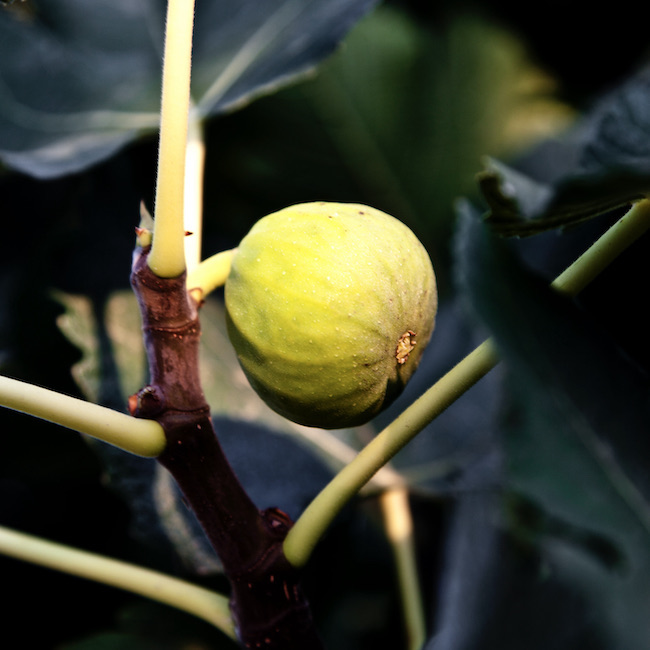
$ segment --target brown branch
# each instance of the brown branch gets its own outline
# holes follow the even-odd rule
[[[132,415],[158,420],[165,432],[168,445],[157,460],[172,474],[218,555],[232,587],[231,606],[242,647],[290,650],[319,650],[322,646],[315,630],[309,607],[300,585],[300,572],[289,564],[282,551],[282,543],[292,523],[287,515],[276,509],[259,510],[243,488],[231,467],[215,434],[209,408],[200,385],[199,366],[200,325],[197,306],[186,290],[185,275],[169,279],[156,277],[146,262],[148,249],[137,249],[130,281],[140,304],[144,339],[150,370],[150,383],[129,400]]]

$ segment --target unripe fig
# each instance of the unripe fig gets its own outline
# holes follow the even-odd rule
[[[253,226],[236,251],[225,287],[226,318],[229,336],[250,384],[272,409],[296,423],[325,428],[342,428],[364,424],[391,403],[401,392],[417,366],[433,330],[437,304],[436,280],[428,253],[410,229],[396,219],[376,209],[362,205],[319,202],[296,205],[264,217]]]

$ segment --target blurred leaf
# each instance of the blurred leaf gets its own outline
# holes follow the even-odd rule
[[[599,100],[590,115],[588,137],[581,161],[581,166],[590,173],[617,168],[631,170],[650,176],[650,147],[648,143],[650,135],[650,66],[647,65],[604,97]]]
[[[384,210],[408,224],[427,247],[436,269],[440,292],[448,295],[449,242],[454,218],[453,203],[458,196],[476,192],[475,178],[485,154],[510,157],[540,139],[565,129],[575,118],[575,112],[557,98],[555,84],[527,59],[523,43],[482,16],[455,9],[433,26],[396,7],[394,3],[383,3],[357,24],[338,52],[321,66],[314,78],[266,97],[239,112],[211,122],[206,130],[205,230],[207,250],[236,245],[260,216],[294,203],[318,199],[362,202]]]
[[[463,213],[459,262],[461,284],[477,314],[491,331],[510,376],[511,410],[507,425],[505,468],[507,487],[528,497],[566,527],[538,531],[534,540],[552,574],[569,583],[587,604],[593,625],[604,630],[618,648],[639,648],[648,645],[647,610],[649,604],[650,556],[650,483],[647,461],[650,457],[650,400],[648,380],[589,317],[520,266],[504,242],[496,240],[468,209]],[[612,565],[595,556],[582,541],[592,536],[601,537],[619,551],[622,562]],[[557,534],[570,529],[572,535]]]
[[[137,136],[157,131],[165,12],[165,0],[99,0],[90,4],[77,0],[33,0],[33,14],[0,11],[0,156],[8,165],[38,177],[53,177],[77,171],[106,158]],[[335,0],[324,4],[310,0],[273,0],[265,3],[206,0],[196,5],[192,93],[198,118],[230,110],[303,74],[332,52],[351,26],[374,4],[375,0]]]
[[[533,548],[524,544],[505,528],[500,492],[463,493],[455,504],[443,560],[445,568],[440,588],[441,605],[436,618],[437,624],[427,645],[426,650],[539,650],[609,650],[618,646],[601,624],[605,620],[599,607],[595,607],[585,592],[584,583],[589,579],[601,590],[602,570],[577,549],[559,538],[549,540],[544,548]]]
[[[264,426],[223,417],[214,417],[218,437],[229,460],[250,496],[259,508],[278,507],[295,519],[333,475],[311,449],[294,438]]]
[[[547,230],[568,227],[646,197],[650,192],[650,148],[646,143],[650,127],[650,67],[646,67],[595,105],[569,137],[577,149],[571,156],[576,158],[570,168],[550,182],[543,183],[529,178],[497,161],[490,161],[486,170],[479,175],[479,182],[489,209],[486,220],[496,233],[507,236],[526,236],[538,234]]]
[[[540,183],[497,161],[491,160],[487,169],[478,175],[478,181],[489,208],[485,220],[496,234],[507,236],[532,236],[554,229],[570,227],[641,199],[650,192],[650,176],[630,170],[613,169],[607,173],[601,172],[591,175],[586,174],[570,176],[559,181],[554,185]]]
[[[71,373],[88,400],[121,409],[125,407],[128,396],[138,391],[146,381],[146,364],[139,311],[136,298],[130,289],[112,292],[107,299],[72,294],[56,291],[54,295],[65,308],[65,312],[57,319],[57,324],[66,337],[80,349],[82,355],[80,361],[72,367]],[[106,386],[103,382],[112,382],[111,387]]]
[[[364,429],[328,431],[292,423],[270,409],[253,390],[242,371],[227,334],[223,303],[211,297],[201,307],[201,370],[202,386],[213,415],[237,427],[267,427],[277,435],[294,437],[298,450],[305,447],[333,473],[351,460],[371,432],[380,430],[390,422],[460,358],[480,342],[457,305],[442,305],[437,320],[435,339],[426,350],[418,371],[397,401]],[[499,372],[495,372],[452,405],[401,452],[392,464],[393,479],[405,478],[418,489],[442,493],[461,485],[485,486],[494,482],[493,454],[502,379]],[[128,395],[138,391],[147,380],[139,313],[136,299],[130,290],[114,291],[105,301],[59,292],[54,295],[67,309],[56,321],[63,332],[82,352],[81,360],[72,367],[72,374],[88,400],[123,410]],[[186,527],[180,521],[173,525],[174,510],[172,506],[166,528],[177,530],[179,543]],[[127,474],[140,465],[139,461],[116,460]],[[260,493],[282,500],[269,481]],[[159,477],[146,480],[157,482],[161,497],[170,487]],[[142,468],[136,471],[149,475],[151,470]],[[293,512],[298,513],[301,508],[293,507]]]
[[[475,14],[451,13],[436,31],[391,7],[380,7],[364,20],[347,39],[345,49],[322,67],[316,80],[301,87],[359,189],[383,209],[406,222],[433,252],[441,235],[450,225],[453,199],[472,190],[482,155],[488,152],[494,155],[512,155],[540,139],[565,129],[574,119],[573,111],[554,97],[554,83],[529,61],[522,45],[513,35]]]

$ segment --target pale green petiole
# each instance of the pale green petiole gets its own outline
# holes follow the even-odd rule
[[[650,228],[650,199],[645,199],[637,203],[571,265],[553,281],[552,285],[556,290],[569,295],[575,295],[583,289],[604,270],[623,252]]]
[[[291,528],[284,542],[284,553],[291,564],[298,567],[305,565],[314,547],[333,519],[347,502],[356,495],[369,479],[429,423],[494,367],[498,359],[490,342],[484,342],[444,376],[421,397],[409,407],[359,452],[355,459],[345,466],[313,500]]]
[[[168,0],[162,87],[160,136],[154,214],[154,233],[152,246],[148,259],[149,267],[157,276],[167,278],[177,277],[185,271],[185,235],[184,212],[185,166],[187,151],[188,120],[190,99],[191,59],[194,12],[194,0]]]
[[[44,419],[96,438],[134,454],[147,457],[156,457],[164,450],[166,441],[163,429],[156,421],[136,418],[121,412],[54,391],[14,379],[0,376],[0,405],[21,412]]]
[[[185,162],[184,203],[183,213],[185,262],[189,274],[201,261],[203,202],[203,182],[205,158],[205,144],[202,124],[197,116],[191,113],[188,125],[188,133]]]
[[[121,561],[44,540],[0,526],[0,552],[15,558],[126,590],[190,613],[210,623],[234,639],[235,632],[227,597],[176,578]]]
[[[309,505],[290,530],[284,542],[284,552],[290,563],[297,567],[304,566],[322,535],[345,504],[356,495],[369,479],[426,426],[496,365],[498,358],[491,340],[487,340],[456,365],[362,449],[354,459],[340,471]],[[650,201],[646,199],[636,204],[596,242],[551,284],[556,290],[571,295],[578,293],[614,260],[622,252],[650,228]]]
[[[416,561],[415,544],[413,533],[413,522],[409,502],[408,487],[400,485],[385,490],[380,496],[380,502],[386,535],[393,551],[398,581],[402,598],[402,607],[408,650],[420,650],[424,645],[426,638],[426,622],[419,582],[419,575]]]
[[[237,249],[231,249],[216,254],[204,260],[199,264],[193,268],[188,270],[186,285],[188,290],[199,301],[217,288],[221,286],[225,283],[230,271],[232,260]]]

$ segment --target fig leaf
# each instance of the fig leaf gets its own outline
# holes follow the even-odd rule
[[[8,165],[36,177],[49,178],[76,172],[108,157],[135,138],[157,131],[166,2],[159,0],[99,0],[90,4],[79,0],[33,0],[30,12],[0,11],[0,158]],[[334,50],[353,24],[375,4],[375,0],[336,0],[325,3],[309,0],[271,0],[261,3],[250,0],[209,1],[196,3],[192,95],[198,119],[231,110],[306,73]]]

